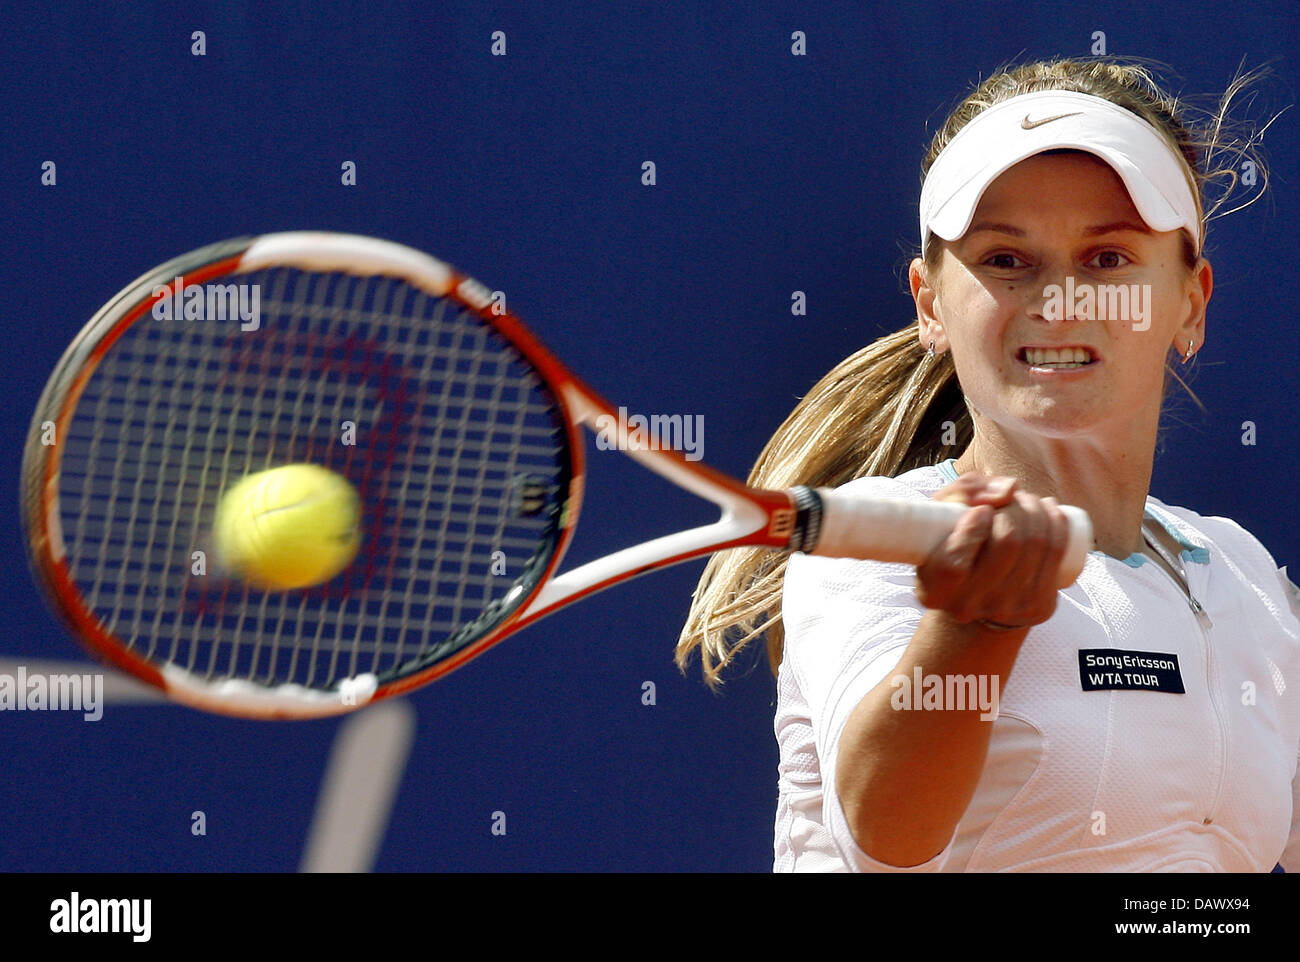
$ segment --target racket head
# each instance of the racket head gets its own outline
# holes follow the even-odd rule
[[[38,402],[24,452],[20,502],[34,579],[64,623],[98,657],[194,707],[244,718],[300,718],[338,714],[416,687],[464,663],[500,640],[565,555],[580,505],[584,453],[579,424],[565,397],[572,375],[482,285],[418,250],[375,238],[316,232],[291,232],[223,241],[172,260],[133,281],[94,315],[62,356]],[[211,520],[221,494],[251,471],[305,461],[341,472],[361,493],[364,523],[361,552],[344,574],[323,585],[291,592],[265,592],[222,573],[212,551]],[[257,303],[256,318],[235,317],[237,306]]]

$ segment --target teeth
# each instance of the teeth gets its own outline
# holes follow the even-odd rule
[[[1080,348],[1049,349],[1025,348],[1025,359],[1032,366],[1078,367],[1093,360],[1089,351]]]

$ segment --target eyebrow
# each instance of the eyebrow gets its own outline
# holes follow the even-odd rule
[[[1082,232],[1084,236],[1096,236],[1119,232],[1133,232],[1149,235],[1153,233],[1147,225],[1126,220],[1121,220],[1084,228]],[[967,232],[966,236],[982,231],[996,232],[1023,238],[1027,232],[1011,224],[987,221],[981,221],[971,225]]]
[[[1104,234],[1119,232],[1132,232],[1150,235],[1152,231],[1145,223],[1136,223],[1125,220],[1122,220],[1085,228],[1083,232],[1086,236],[1096,236]]]

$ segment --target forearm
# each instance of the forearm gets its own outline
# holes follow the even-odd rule
[[[836,771],[836,790],[857,844],[868,856],[890,865],[909,866],[927,862],[944,848],[973,795],[986,759],[992,721],[982,719],[978,704],[959,710],[945,704],[942,711],[897,709],[890,701],[898,690],[891,680],[901,675],[911,680],[918,666],[923,676],[984,676],[1001,691],[1029,629],[996,631],[957,622],[941,611],[929,610],[924,616],[895,671],[862,699],[849,718],[840,738]]]

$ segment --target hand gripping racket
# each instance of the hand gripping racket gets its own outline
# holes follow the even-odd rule
[[[249,718],[313,717],[348,711],[437,679],[539,618],[617,582],[720,549],[745,546],[917,564],[946,536],[967,507],[957,503],[861,500],[826,489],[754,490],[674,451],[636,443],[616,411],[569,371],[480,283],[413,249],[368,237],[293,231],[227,241],[179,257],[131,283],[93,317],[65,353],[40,398],[23,457],[22,506],[32,569],[59,616],[95,654],[193,707]],[[326,584],[295,591],[265,591],[220,573],[210,559],[212,515],[222,493],[251,471],[306,461],[345,475],[361,495],[363,547],[348,569]],[[613,421],[616,446],[653,471],[722,508],[718,521],[631,547],[557,575],[577,520],[584,481],[584,426],[605,431]],[[1072,537],[1058,583],[1073,583],[1092,544],[1086,513],[1068,506]]]

